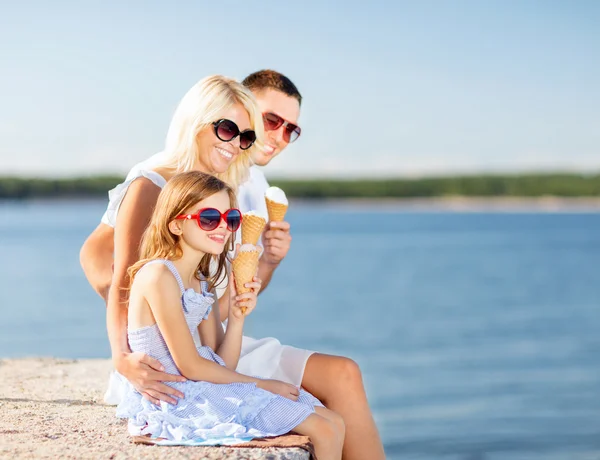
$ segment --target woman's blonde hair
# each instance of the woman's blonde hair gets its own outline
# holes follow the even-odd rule
[[[198,135],[202,130],[223,117],[223,113],[236,104],[241,104],[249,115],[251,127],[256,133],[257,139],[253,146],[246,150],[242,150],[229,167],[227,171],[216,176],[230,185],[235,189],[246,179],[252,156],[254,150],[262,148],[263,144],[263,124],[262,115],[254,96],[250,90],[234,79],[218,75],[213,75],[205,78],[196,83],[181,100],[173,116],[167,135],[164,153],[166,157],[162,165],[179,173],[192,170],[200,156],[197,141]]]
[[[182,258],[181,236],[173,234],[169,228],[169,223],[179,215],[198,210],[190,208],[199,202],[219,192],[224,191],[228,192],[231,208],[237,207],[235,192],[229,185],[214,176],[197,171],[191,171],[177,174],[170,179],[160,193],[150,222],[142,238],[140,249],[140,260],[128,269],[129,278],[131,285],[136,274],[144,264],[151,260],[160,259],[176,260]],[[226,268],[227,249],[218,255],[206,254],[201,260],[196,271],[196,278],[201,280],[199,273],[208,283],[208,289],[212,290],[224,277]],[[218,261],[217,272],[211,274],[210,265],[213,258]],[[233,232],[226,241],[225,248],[229,248],[233,236]]]

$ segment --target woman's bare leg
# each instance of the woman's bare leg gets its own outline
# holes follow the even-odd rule
[[[315,353],[308,360],[302,382],[302,387],[319,399],[329,409],[342,417],[345,424],[345,439],[343,449],[343,460],[374,460],[385,459],[384,449],[368,403],[359,366],[352,360],[348,358]]]
[[[293,429],[294,432],[309,437],[314,446],[316,455],[319,460],[340,460],[342,455],[343,433],[339,429],[338,424],[327,417],[316,412],[312,414],[299,425]]]

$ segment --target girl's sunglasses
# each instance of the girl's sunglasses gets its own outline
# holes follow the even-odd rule
[[[211,231],[216,229],[220,224],[221,220],[225,221],[229,231],[233,232],[237,231],[241,224],[242,218],[242,212],[238,209],[232,208],[223,213],[214,208],[204,208],[199,210],[196,214],[185,214],[177,216],[176,219],[196,219],[200,228],[206,231]]]
[[[263,119],[265,130],[270,131],[274,131],[278,129],[283,126],[284,128],[283,139],[288,143],[292,143],[300,136],[301,132],[301,128],[298,126],[290,123],[278,115],[274,113],[266,112],[268,113],[263,113]]]
[[[221,119],[213,123],[215,134],[221,141],[228,142],[239,136],[240,140],[240,148],[243,150],[250,148],[254,143],[256,139],[255,131],[251,130],[240,131],[236,123],[227,119]]]

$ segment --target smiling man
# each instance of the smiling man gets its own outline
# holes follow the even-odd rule
[[[284,345],[274,338],[255,339],[243,337],[242,350],[237,372],[282,380],[296,385],[300,385],[318,398],[329,408],[343,417],[346,429],[343,453],[343,459],[381,459],[385,457],[381,441],[369,407],[360,369],[354,361],[344,357],[321,354]],[[265,192],[269,185],[259,166],[267,165],[301,135],[299,121],[302,98],[297,88],[287,77],[273,70],[263,70],[247,76],[242,83],[254,93],[262,113],[265,129],[265,150],[255,154],[254,161],[256,165],[250,168],[250,177],[238,190],[238,200],[241,211],[259,210],[266,215]],[[275,269],[287,254],[291,243],[290,226],[288,222],[270,222],[263,235],[264,252],[259,264],[259,276],[263,281],[263,290],[270,281]]]

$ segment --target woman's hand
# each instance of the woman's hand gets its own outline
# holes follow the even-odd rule
[[[256,306],[258,293],[261,290],[262,282],[258,277],[254,277],[252,282],[245,284],[245,287],[250,289],[250,291],[238,295],[235,286],[235,282],[231,282],[231,296],[229,314],[230,319],[239,320],[250,314]]]
[[[172,404],[177,404],[176,398],[182,398],[185,396],[181,392],[163,383],[167,381],[180,382],[188,380],[182,376],[165,373],[163,367],[159,361],[149,356],[139,352],[134,353],[126,353],[121,356],[116,364],[117,371],[127,379],[142,396],[157,405],[162,401]]]
[[[270,379],[264,379],[266,380],[261,380],[257,383],[257,387],[275,394],[277,394],[297,402],[299,395],[299,389],[295,386],[291,384],[281,381]]]

